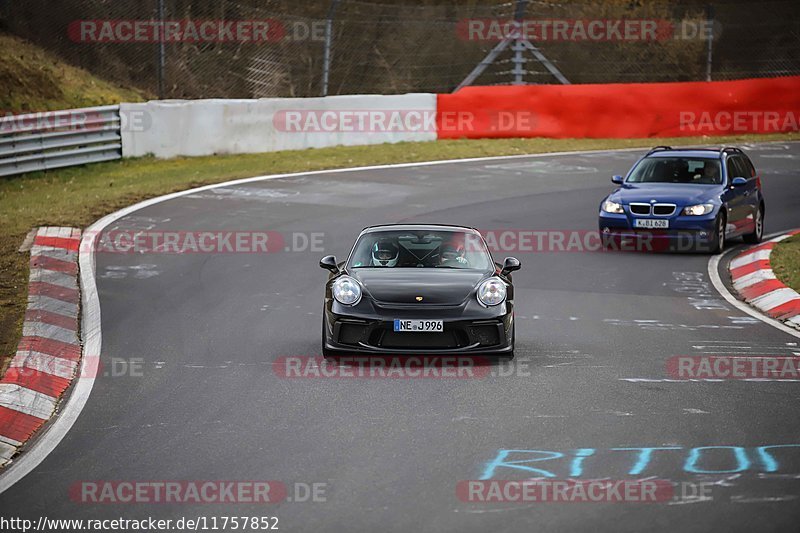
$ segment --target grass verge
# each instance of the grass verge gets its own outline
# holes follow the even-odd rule
[[[559,151],[647,147],[657,144],[687,145],[800,140],[800,134],[776,134],[705,138],[649,139],[525,139],[457,140],[300,150],[247,155],[202,157],[161,160],[150,158],[133,159],[0,179],[0,356],[8,356],[15,351],[20,334],[27,297],[28,255],[17,251],[30,228],[43,225],[85,227],[102,216],[144,199],[197,186],[259,175],[383,164],[488,156],[532,154]],[[619,168],[621,174],[628,169]]]
[[[776,245],[770,255],[770,264],[777,278],[786,285],[800,293],[800,234],[781,241]]]

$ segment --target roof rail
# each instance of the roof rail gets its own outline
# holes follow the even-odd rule
[[[742,154],[744,153],[742,150],[736,147],[728,147],[724,146],[719,150],[720,156],[729,151]]]
[[[661,146],[657,146],[652,148],[647,154],[648,155],[658,151],[671,150],[672,150],[672,146],[667,146],[663,145]]]

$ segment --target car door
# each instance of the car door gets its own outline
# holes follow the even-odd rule
[[[730,237],[738,235],[746,232],[747,218],[750,213],[749,207],[747,201],[748,194],[746,185],[735,187],[732,186],[733,179],[737,177],[742,177],[747,178],[747,174],[744,174],[738,155],[729,155],[726,160],[726,184],[725,201],[727,205],[727,233]]]
[[[748,178],[747,190],[745,195],[748,208],[747,214],[751,231],[754,231],[755,217],[755,213],[759,206],[760,198],[759,194],[760,184],[760,179],[753,164],[747,156],[742,154],[738,157],[745,173],[744,177]]]
[[[738,228],[741,233],[752,233],[755,228],[754,223],[755,210],[758,204],[757,185],[757,179],[754,168],[747,158],[742,154],[734,155],[735,165],[739,171],[738,175],[747,179],[747,184],[736,189],[742,189],[742,212]]]

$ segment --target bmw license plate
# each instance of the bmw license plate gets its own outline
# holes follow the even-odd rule
[[[669,220],[663,219],[634,219],[634,227],[638,228],[659,229],[665,229],[669,228]]]
[[[394,319],[394,332],[443,332],[443,320],[420,320]]]

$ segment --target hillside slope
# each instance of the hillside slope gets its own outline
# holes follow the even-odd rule
[[[56,56],[26,41],[8,34],[0,33],[0,115],[30,111],[67,109],[119,103],[123,101],[131,102],[144,100],[149,96],[137,90],[122,88],[102,80],[81,69],[66,64]]]

